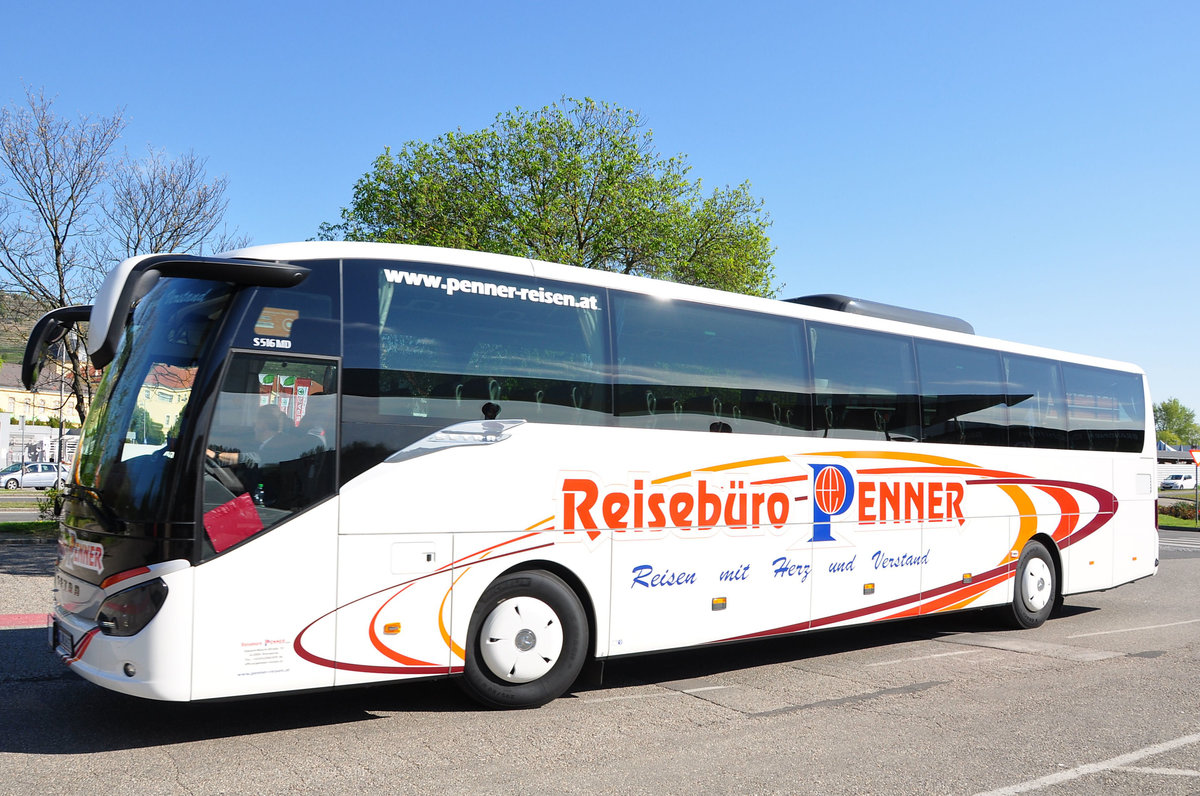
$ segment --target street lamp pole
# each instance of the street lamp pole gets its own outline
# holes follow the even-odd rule
[[[56,465],[61,468],[63,461],[63,419],[64,391],[65,351],[65,342],[59,342],[59,369],[58,373],[59,391],[59,402],[58,413],[59,417],[58,432],[58,441],[56,461]]]
[[[1189,452],[1193,459],[1196,470],[1196,477],[1194,480],[1194,497],[1193,508],[1195,523],[1198,528],[1200,528],[1200,449],[1192,448]]]

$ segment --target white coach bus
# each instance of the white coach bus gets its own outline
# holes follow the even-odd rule
[[[76,322],[87,319],[89,356],[105,372],[87,420],[62,515],[51,643],[77,674],[115,691],[162,700],[203,700],[458,674],[472,696],[492,706],[538,706],[569,690],[586,661],[991,606],[1023,628],[1041,625],[1064,596],[1105,589],[1156,573],[1154,438],[1144,375],[1134,366],[982,338],[957,319],[829,296],[784,302],[495,255],[399,245],[313,242],[249,248],[221,258],[157,255],[126,260],[109,275],[93,305],[52,311],[34,327],[23,373],[33,383],[46,350]]]

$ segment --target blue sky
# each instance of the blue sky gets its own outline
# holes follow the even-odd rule
[[[11,3],[0,58],[0,104],[20,102],[26,85],[47,90],[62,114],[126,112],[130,122],[122,144],[137,153],[148,144],[174,154],[192,148],[230,181],[229,221],[258,243],[305,239],[349,201],[352,185],[385,146],[486,126],[502,111],[586,95],[639,111],[650,124],[660,154],[686,154],[696,176],[712,187],[748,180],[771,214],[776,269],[786,295],[835,292],[963,316],[982,334],[1135,362],[1147,369],[1156,401],[1173,396],[1200,411],[1200,364],[1191,363],[1200,231],[1200,4],[1184,2],[609,2],[371,3],[339,2],[82,3]]]

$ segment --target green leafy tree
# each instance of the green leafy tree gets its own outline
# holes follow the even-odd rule
[[[771,222],[761,200],[749,194],[749,183],[707,191],[699,180],[691,180],[684,156],[662,158],[654,148],[652,134],[639,114],[590,99],[565,99],[536,111],[517,110],[500,114],[489,128],[473,132],[451,131],[429,142],[409,141],[396,152],[386,148],[354,187],[352,203],[341,211],[341,222],[321,224],[319,238],[405,243],[474,249],[676,281],[763,296],[775,294],[772,246],[766,232]]]
[[[152,418],[144,407],[139,406],[134,408],[130,429],[134,432],[134,442],[145,444],[162,444],[165,440],[163,425]]]
[[[1167,444],[1177,446],[1183,444],[1194,446],[1200,445],[1200,426],[1195,421],[1195,412],[1185,406],[1177,399],[1173,397],[1154,405],[1153,410],[1157,439]]]

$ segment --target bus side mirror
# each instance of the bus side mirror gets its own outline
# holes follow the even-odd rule
[[[52,346],[64,340],[71,327],[79,322],[88,320],[92,309],[91,305],[76,305],[55,309],[43,315],[34,326],[27,344],[22,363],[21,380],[27,390],[33,390]]]

